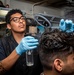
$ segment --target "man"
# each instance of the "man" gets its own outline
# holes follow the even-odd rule
[[[23,13],[22,14],[21,10],[17,9],[13,9],[9,11],[6,16],[6,20],[5,18],[7,24],[7,28],[11,30],[11,34],[9,36],[5,37],[0,40],[0,75],[2,74],[3,75],[38,75],[42,72],[42,68],[40,63],[38,55],[37,50],[34,50],[34,65],[29,67],[29,66],[26,65],[26,57],[25,52],[28,50],[32,50],[36,48],[37,48],[38,42],[38,40],[31,36],[27,36],[25,35],[26,33],[26,18],[24,18]]]
[[[49,32],[44,32],[41,37],[39,47],[39,54],[41,62],[43,66],[44,71],[42,71],[44,72],[40,74],[43,75],[70,75],[74,74],[74,33],[73,32],[67,33],[69,32],[63,32],[57,29],[52,30],[54,29],[50,30]]]

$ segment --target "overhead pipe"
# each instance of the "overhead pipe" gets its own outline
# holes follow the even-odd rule
[[[40,14],[38,14],[34,16],[34,18],[37,23],[38,24],[44,27],[52,28],[50,27],[52,26],[50,22],[47,18]],[[47,21],[48,25],[49,26],[45,26],[38,22],[38,17],[39,17],[45,20],[46,23]]]
[[[42,4],[47,1],[44,0],[33,4],[32,7],[32,18],[34,14],[34,6]]]

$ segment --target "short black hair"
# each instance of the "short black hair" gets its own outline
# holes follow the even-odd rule
[[[9,11],[5,17],[6,24],[10,24],[11,15],[12,15],[16,13],[21,13],[19,14],[23,15],[23,12],[19,9],[13,9]]]
[[[48,31],[50,32],[44,32],[41,37],[40,39],[39,48],[39,53],[40,59],[44,68],[47,69],[52,69],[51,63],[52,65],[54,61],[56,58],[62,59],[60,60],[66,61],[66,57],[74,52],[74,33],[69,33],[63,32],[58,29],[54,29],[52,30]]]

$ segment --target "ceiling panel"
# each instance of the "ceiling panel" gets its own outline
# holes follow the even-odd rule
[[[32,3],[36,3],[39,2],[44,1],[41,5],[48,7],[51,7],[49,6],[53,7],[57,7],[58,8],[67,6],[72,7],[74,7],[74,0],[17,0],[19,1],[23,1],[23,2],[27,1]]]

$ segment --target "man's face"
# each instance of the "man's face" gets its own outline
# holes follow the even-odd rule
[[[25,31],[26,27],[26,22],[24,17],[19,13],[16,13],[12,15],[10,20],[10,24],[8,26],[9,30],[10,28],[12,32],[15,32],[20,33]]]
[[[74,74],[74,54],[72,54],[67,57],[67,61],[63,63],[65,64],[64,65],[62,69],[62,73],[67,75],[71,75]]]

